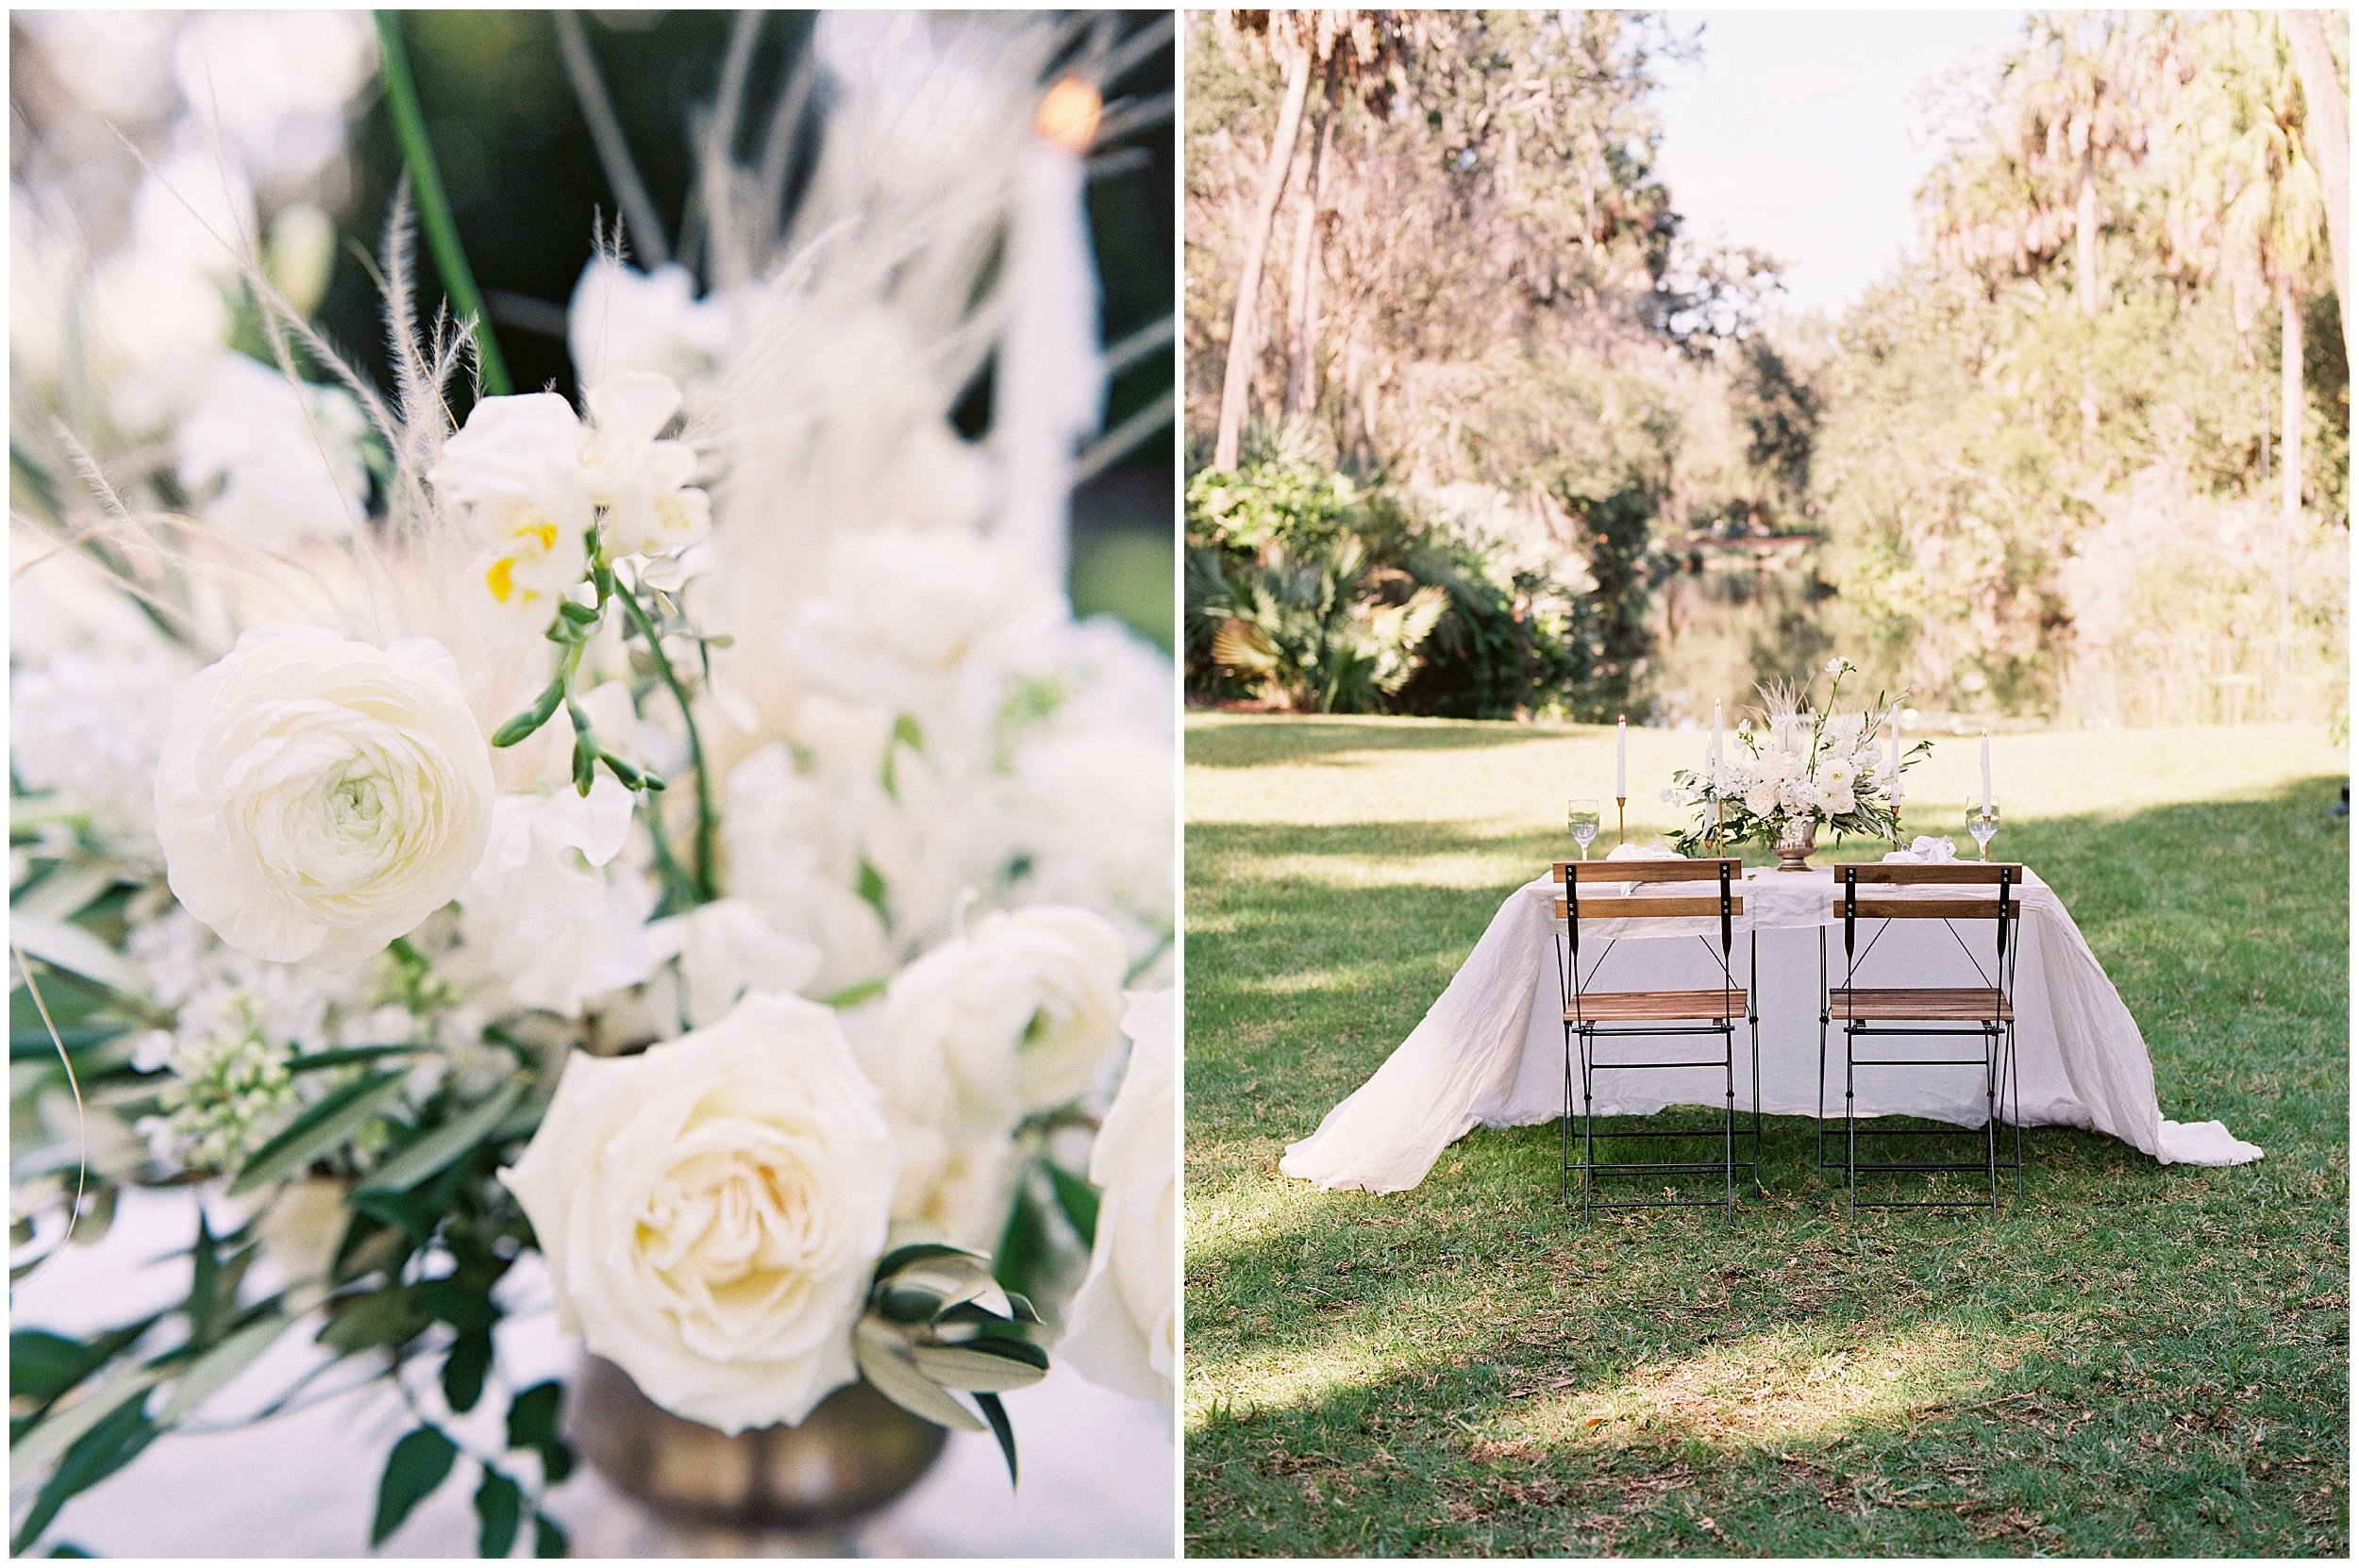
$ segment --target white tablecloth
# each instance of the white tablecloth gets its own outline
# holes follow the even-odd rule
[[[1475,1129],[1553,1121],[1562,1111],[1564,1046],[1556,955],[1558,886],[1545,876],[1513,892],[1427,1017],[1364,1086],[1330,1110],[1312,1136],[1289,1146],[1280,1170],[1326,1187],[1393,1193],[1416,1187],[1447,1145]],[[2067,1126],[2113,1135],[2164,1163],[2236,1164],[2262,1157],[2260,1148],[2233,1138],[2221,1123],[2177,1124],[2160,1116],[2150,1057],[2137,1026],[2053,890],[2027,872],[2015,987],[2021,1120],[2028,1126]],[[1748,908],[1736,921],[1738,978],[1758,993],[1762,1109],[1767,1114],[1818,1114],[1820,944],[1839,985],[1844,956],[1831,872],[1753,872],[1742,884]],[[1599,991],[1718,986],[1717,918],[1668,923],[1583,922],[1584,975],[1608,939],[1620,937],[1589,985]],[[1862,985],[1981,985],[1967,950],[1988,970],[1994,961],[1990,922],[1861,922],[1858,943],[1882,933],[1859,972]],[[1987,1117],[1979,1067],[1862,1073],[1859,1115],[1910,1114],[1979,1128]],[[1596,1074],[1598,1114],[1648,1114],[1672,1104],[1723,1104],[1724,1075],[1719,1067]],[[1828,1114],[1842,1114],[1841,1041],[1832,1030]],[[1753,1086],[1740,1026],[1737,1106],[1750,1110]]]

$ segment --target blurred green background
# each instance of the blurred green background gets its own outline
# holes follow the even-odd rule
[[[576,390],[562,335],[562,309],[592,253],[594,225],[618,210],[565,73],[548,11],[407,11],[401,20],[427,120],[469,259],[481,286],[516,387]],[[582,12],[586,32],[636,165],[669,232],[678,233],[690,189],[692,113],[713,98],[734,13],[724,10]],[[1072,588],[1077,613],[1112,612],[1168,650],[1173,644],[1175,547],[1173,442],[1168,423],[1078,492]],[[1169,125],[1126,140],[1148,156],[1091,184],[1091,217],[1103,282],[1103,340],[1112,342],[1171,313],[1174,292],[1176,154]],[[381,94],[369,99],[353,126],[353,200],[340,215],[347,234],[374,236],[402,166]],[[330,334],[384,371],[378,297],[366,270],[348,258],[340,264],[321,313]],[[810,40],[815,12],[764,12],[753,58],[749,105],[769,105]],[[1172,354],[1148,354],[1113,381],[1105,420],[1108,428],[1169,391],[1176,375]],[[1113,86],[1108,95],[1147,97],[1172,91],[1175,52],[1166,42]],[[1121,37],[1166,22],[1167,12],[1115,12]],[[962,417],[979,422],[985,407],[978,397]],[[767,117],[748,112],[750,138]]]

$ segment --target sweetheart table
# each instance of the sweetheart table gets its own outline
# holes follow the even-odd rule
[[[1395,1192],[1417,1187],[1447,1145],[1475,1129],[1553,1122],[1562,1111],[1564,1045],[1557,962],[1559,885],[1545,875],[1511,893],[1461,969],[1415,1029],[1364,1085],[1331,1109],[1310,1137],[1288,1146],[1280,1170],[1328,1188]],[[2219,1121],[2183,1125],[2161,1117],[2149,1054],[2136,1024],[2052,888],[2026,869],[2015,989],[2019,1098],[2000,1109],[2029,1126],[2069,1126],[2118,1138],[2164,1163],[2234,1165],[2261,1158],[2262,1149],[2234,1138]],[[1821,956],[1840,985],[1844,953],[1832,872],[1748,872],[1742,885],[1746,910],[1735,919],[1737,983],[1751,985],[1760,1020],[1760,1098],[1765,1114],[1840,1117],[1843,1093],[1840,1035],[1829,1028],[1831,1069],[1824,1102],[1818,1087]],[[1717,920],[1582,923],[1582,955],[1593,991],[1718,988]],[[1861,985],[1974,986],[1994,962],[1989,922],[1860,922]],[[1980,1129],[1987,1116],[1980,1069],[1928,1067],[1921,1073],[1884,1072],[1861,1078],[1859,1116],[1906,1114]],[[1648,1115],[1673,1104],[1724,1105],[1724,1075],[1718,1067],[1623,1070],[1598,1076],[1597,1114]],[[1738,1029],[1737,1108],[1751,1110],[1753,1089]]]

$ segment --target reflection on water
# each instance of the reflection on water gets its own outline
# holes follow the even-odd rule
[[[1722,563],[1714,557],[1684,556],[1680,570],[1658,588],[1654,609],[1655,649],[1650,662],[1656,715],[1674,726],[1687,718],[1708,723],[1715,700],[1732,714],[1756,701],[1755,686],[1772,679],[1797,680],[1821,666],[1836,649],[1834,592],[1804,564]],[[1857,663],[1869,664],[1862,650],[1847,647],[1841,650]],[[1876,689],[1872,674],[1865,692]]]

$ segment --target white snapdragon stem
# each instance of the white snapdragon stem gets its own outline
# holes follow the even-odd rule
[[[1010,316],[999,346],[991,443],[1001,461],[1004,482],[999,533],[1026,546],[1060,587],[1065,580],[1069,555],[1070,494],[1076,451],[1101,424],[1107,381],[1097,323],[1099,295],[1088,234],[1082,154],[1095,133],[1099,104],[1096,91],[1070,77],[1053,86],[1042,102],[1035,139],[1019,167],[1005,260]]]

